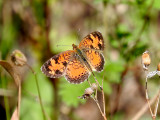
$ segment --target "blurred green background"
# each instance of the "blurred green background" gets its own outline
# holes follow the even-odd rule
[[[77,85],[69,84],[63,77],[59,79],[48,79],[40,70],[41,65],[48,59],[54,55],[60,52],[72,49],[72,43],[77,44],[88,34],[94,31],[100,31],[104,37],[105,45],[105,49],[103,53],[106,61],[104,71],[100,73],[96,73],[96,78],[101,82],[104,74],[104,87],[106,107],[106,115],[109,120],[131,120],[136,114],[146,103],[145,94],[145,73],[142,68],[140,55],[146,50],[150,51],[152,62],[149,71],[155,70],[160,58],[160,0],[0,0],[0,59],[9,61],[11,52],[16,49],[18,49],[24,53],[27,59],[27,63],[32,66],[37,75],[43,102],[45,110],[50,118],[53,120],[57,119],[62,120],[101,120],[102,118],[95,103],[91,99],[85,100],[78,99],[77,97],[82,95],[85,89],[89,86],[87,82]],[[20,68],[20,73],[22,80],[22,95],[21,104],[20,119],[25,120],[43,120],[43,116],[41,110],[39,102],[37,99],[38,95],[34,76],[30,70],[26,67]],[[7,72],[0,66],[0,90],[6,89],[14,93],[12,95],[5,97],[5,94],[0,94],[0,120],[5,120],[11,116],[16,106],[17,96],[17,90],[14,82]],[[153,97],[158,89],[159,85],[159,78],[155,77],[149,81],[148,85],[150,97]],[[139,119],[142,120],[151,120],[149,110]],[[92,75],[89,79],[94,82]],[[160,110],[158,110],[158,117],[160,114]],[[101,100],[101,93],[98,98]]]

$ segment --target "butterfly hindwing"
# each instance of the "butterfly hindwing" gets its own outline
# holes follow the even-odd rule
[[[89,77],[90,73],[90,72],[81,60],[81,58],[77,55],[76,54],[68,64],[65,72],[65,78],[71,83],[78,84],[83,82]]]
[[[91,67],[93,71],[95,71],[99,72],[103,70],[105,61],[103,56],[100,52],[93,50],[83,50],[83,52],[85,55],[87,59],[87,60]]]

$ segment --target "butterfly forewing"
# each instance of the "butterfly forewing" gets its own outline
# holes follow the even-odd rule
[[[57,78],[62,76],[63,75],[64,75],[66,67],[70,60],[74,52],[75,54],[75,51],[73,50],[68,50],[70,51],[66,51],[54,56],[51,58],[46,62],[45,62],[41,68],[42,72],[47,76],[53,78]]]
[[[80,42],[79,47],[81,49],[89,49],[100,50],[104,50],[104,41],[101,33],[97,31],[93,32],[88,35]]]

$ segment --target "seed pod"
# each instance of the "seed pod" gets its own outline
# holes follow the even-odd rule
[[[157,75],[159,75],[160,77],[160,62],[157,66]]]
[[[11,55],[11,60],[14,64],[18,66],[22,66],[26,64],[27,60],[25,56],[22,52],[18,50],[14,50]]]
[[[90,88],[85,89],[85,91],[83,95],[78,97],[80,99],[86,99],[90,97],[93,93],[94,91],[93,92],[92,88],[88,87]]]
[[[150,56],[148,51],[145,51],[142,55],[142,62],[143,68],[144,70],[148,70],[148,66],[150,65],[151,61]]]
[[[94,82],[91,86],[92,90],[96,90],[97,88],[96,82],[95,84]]]
[[[160,62],[157,66],[157,71],[160,71]]]

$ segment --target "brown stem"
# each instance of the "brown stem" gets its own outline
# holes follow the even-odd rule
[[[159,89],[159,94],[158,94],[156,103],[155,103],[154,116],[158,115],[157,114],[157,111],[159,103],[160,94],[160,90]]]
[[[103,113],[97,100],[92,97],[92,98],[96,103],[102,116],[104,119],[104,120],[108,120],[107,119],[104,113]]]
[[[104,92],[102,88],[102,93],[103,103],[103,111],[105,116],[106,116],[105,107],[105,101]],[[104,74],[103,76],[102,82],[102,86],[103,88],[103,86]],[[105,74],[105,71],[104,72]]]
[[[147,102],[134,116],[131,120],[139,120],[142,115],[146,112],[147,112],[149,106]],[[157,97],[160,93],[160,91],[158,91],[154,97],[154,99],[153,97],[150,101],[150,105],[151,105],[155,102]]]
[[[21,81],[18,82],[20,82],[18,88],[18,100],[17,109],[18,119],[20,115],[20,109],[21,97]]]
[[[92,96],[92,98],[96,103],[99,109],[101,114],[104,119],[105,120],[107,120],[105,113],[105,102],[103,88],[103,79],[102,82],[102,86],[100,85],[93,72],[92,73],[97,84],[97,86],[98,84],[100,88],[102,93],[103,98],[103,102],[104,114],[102,111],[97,99],[97,88],[96,90],[96,94],[94,99]],[[104,80],[104,77],[103,78]]]

